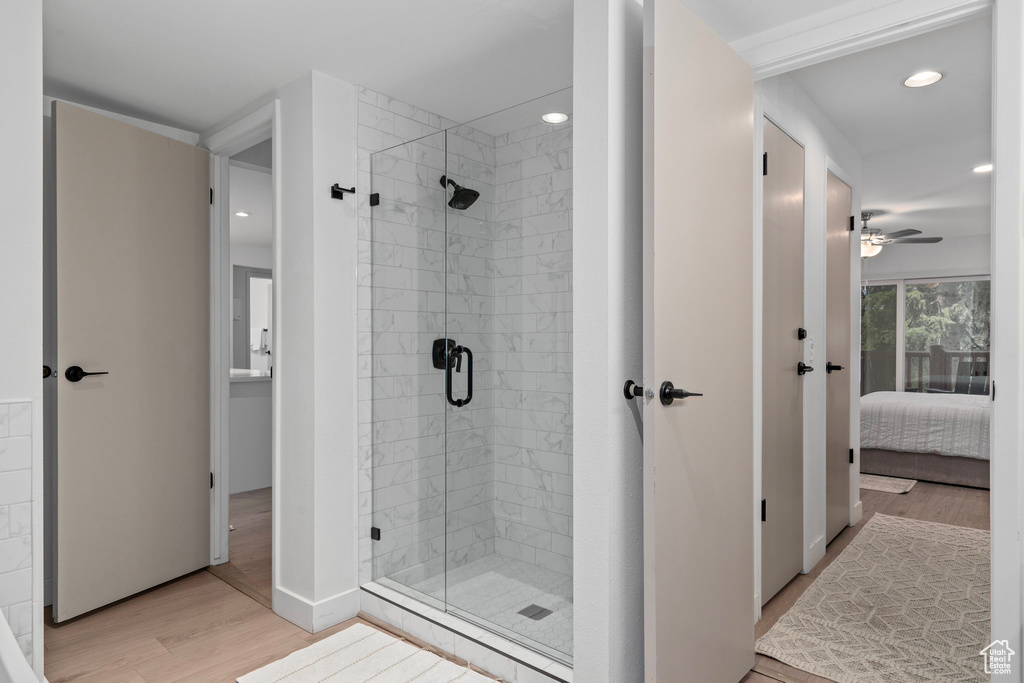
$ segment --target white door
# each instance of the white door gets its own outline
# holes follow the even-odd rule
[[[57,417],[56,530],[54,621],[71,618],[208,565],[209,557],[210,456],[209,451],[209,158],[203,150],[58,101],[54,111],[56,162]]]
[[[754,584],[753,417],[753,88],[751,68],[678,0],[645,1],[644,186],[644,386],[655,393],[644,409],[645,526],[645,631],[646,679],[664,682],[736,683],[753,665]],[[704,394],[663,403],[660,394],[668,381],[678,390]]]

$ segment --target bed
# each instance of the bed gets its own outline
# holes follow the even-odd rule
[[[985,395],[947,394],[901,392],[875,392],[861,397],[861,472],[989,489],[989,431],[990,397]]]

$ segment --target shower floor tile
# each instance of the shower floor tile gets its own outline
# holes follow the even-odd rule
[[[494,554],[449,571],[447,579],[447,602],[452,607],[475,616],[565,654],[572,655],[572,625],[573,621],[572,578],[549,570],[500,555]],[[409,586],[418,591],[440,598],[445,595],[445,578],[443,574]],[[538,621],[518,613],[532,605],[551,610],[551,614]]]

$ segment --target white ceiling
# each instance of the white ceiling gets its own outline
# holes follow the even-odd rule
[[[921,229],[928,236],[949,237],[989,233],[990,176],[971,173],[971,167],[991,161],[991,18],[985,17],[799,70],[790,74],[863,156],[862,183],[862,208],[887,210],[890,214],[873,219],[870,226],[889,231],[907,228]],[[944,72],[945,78],[930,87],[913,89],[902,86],[904,78],[923,69]]]
[[[269,173],[231,166],[230,171],[230,243],[235,244],[243,244],[268,248],[272,247],[272,202],[271,177]],[[250,213],[246,218],[234,216],[239,211]]]
[[[241,108],[312,69],[355,84],[363,85],[454,120],[467,121],[572,84],[572,0],[445,0],[441,2],[402,0],[343,2],[336,0],[249,0],[245,3],[202,0],[147,1],[137,0],[45,0],[44,5],[44,86],[46,94],[197,132],[209,128]]]

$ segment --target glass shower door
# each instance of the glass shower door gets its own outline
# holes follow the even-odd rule
[[[371,211],[371,365],[369,369],[372,397],[372,578],[444,610],[445,530],[445,434],[444,371],[433,367],[433,341],[445,335],[445,197],[437,178],[445,173],[445,133],[439,132],[371,155],[371,187],[379,202]]]
[[[367,368],[372,396],[372,579],[568,664],[572,650],[572,123],[540,124],[539,113],[571,109],[571,90],[554,96],[378,152],[371,157],[371,190],[379,200],[371,210],[371,367]]]

